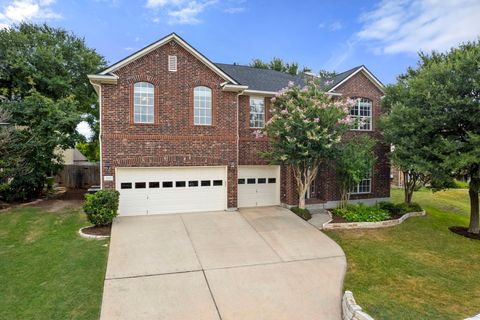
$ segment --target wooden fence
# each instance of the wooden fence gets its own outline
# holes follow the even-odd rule
[[[93,163],[88,163],[84,164],[65,165],[63,169],[55,178],[55,182],[62,186],[75,189],[86,189],[93,185],[100,185],[100,175],[99,164]]]

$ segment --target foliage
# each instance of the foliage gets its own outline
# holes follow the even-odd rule
[[[87,160],[92,162],[96,162],[100,161],[100,157],[99,140],[95,140],[91,142],[81,142],[76,144],[75,148],[79,150],[83,155],[87,157]]]
[[[294,62],[290,63],[285,63],[281,58],[274,57],[271,61],[267,63],[259,59],[253,59],[249,66],[260,69],[268,69],[286,73],[293,75],[297,75],[299,71],[299,67],[298,63]],[[302,71],[305,72],[311,69],[304,67]]]
[[[340,207],[332,210],[334,214],[338,215],[342,217],[346,220],[350,222],[377,222],[386,220],[390,218],[390,213],[386,210],[381,208],[377,205],[373,206],[367,206],[363,203],[359,203],[355,205],[349,205],[345,207]]]
[[[394,319],[398,320],[417,319],[464,319],[478,313],[480,302],[480,287],[472,284],[477,283],[480,272],[480,243],[454,234],[448,230],[449,226],[468,226],[468,194],[467,190],[451,189],[433,193],[424,189],[413,196],[429,214],[425,217],[409,219],[402,224],[391,228],[364,230],[326,231],[343,249],[347,258],[347,272],[344,286],[354,292],[355,298],[365,311],[376,319]],[[403,192],[399,189],[391,189],[392,202],[403,202]],[[439,303],[440,295],[445,303]]]
[[[323,70],[323,69],[319,71],[318,76],[322,79],[330,79],[334,78],[337,74],[335,71],[331,71]]]
[[[16,127],[8,148],[7,157],[2,157],[2,170],[0,181],[13,180],[8,185],[4,185],[0,197],[9,200],[32,198],[40,194],[48,176],[56,173],[61,166],[61,161],[55,151],[54,143],[59,148],[69,148],[83,139],[75,130],[77,124],[82,120],[80,114],[86,114],[85,118],[94,128],[98,114],[97,98],[93,89],[88,80],[87,75],[96,72],[105,65],[104,59],[93,50],[87,47],[84,40],[62,29],[26,23],[22,23],[16,26],[0,30],[0,95],[6,97],[6,101],[0,102],[0,107],[11,113],[11,121]]]
[[[16,130],[12,131],[11,140],[4,149],[8,157],[2,157],[2,171],[0,171],[0,180],[9,182],[0,192],[0,198],[8,201],[29,199],[40,195],[46,186],[48,177],[57,173],[62,168],[62,158],[56,150],[73,147],[79,135],[75,128],[81,116],[77,109],[77,102],[71,97],[53,100],[34,91],[21,100],[3,103],[3,108],[10,113],[12,122],[17,126]]]
[[[395,203],[384,201],[386,202],[381,202],[377,203],[377,205],[380,209],[385,210],[392,214],[393,215],[402,215],[406,213],[415,212],[419,212],[423,210],[421,206],[417,203],[408,203],[410,204],[403,202],[404,203],[394,204]]]
[[[108,249],[105,245],[109,241],[88,241],[79,237],[78,230],[87,224],[84,213],[72,206],[73,202],[67,202],[67,208],[52,210],[44,204],[38,207],[19,208],[0,213],[0,262],[0,284],[0,319],[11,319],[62,320],[67,319],[84,320],[99,319]]]
[[[454,179],[453,184],[455,185],[451,186],[454,188],[463,189],[468,189],[469,187],[469,183],[467,182],[456,179]]]
[[[302,88],[290,82],[287,88],[282,89],[271,101],[271,117],[262,131],[255,131],[258,138],[266,134],[270,145],[270,151],[262,155],[274,163],[281,163],[291,166],[296,180],[299,197],[299,208],[305,208],[305,193],[318,171],[320,165],[335,156],[337,145],[341,142],[342,136],[348,129],[352,122],[352,118],[347,113],[353,101],[335,100],[321,91],[316,83],[310,82]]]
[[[111,224],[113,220],[117,215],[119,199],[119,192],[115,190],[101,190],[93,194],[86,194],[85,197],[84,210],[86,214],[89,221],[96,226],[103,226]]]
[[[420,54],[420,63],[416,70],[409,69],[406,75],[399,79],[405,83],[394,88],[401,98],[399,103],[394,102],[395,95],[386,98],[387,104],[393,108],[388,117],[391,122],[390,128],[394,125],[399,125],[407,130],[403,135],[405,145],[409,141],[410,146],[405,158],[401,157],[400,160],[408,160],[417,172],[431,174],[431,184],[435,191],[450,186],[453,177],[460,175],[470,178],[469,189],[471,204],[471,215],[469,232],[480,233],[479,222],[480,160],[480,93],[479,89],[480,77],[480,39],[479,41],[466,43],[445,53]],[[400,139],[390,139],[396,147]],[[400,166],[404,166],[395,159],[393,161]],[[386,129],[386,137],[391,136]]]
[[[375,140],[366,135],[362,135],[351,139],[341,144],[338,149],[338,153],[335,159],[335,167],[340,187],[341,195],[340,207],[344,208],[347,206],[351,191],[361,180],[372,174],[372,170],[375,160],[374,150]]]
[[[310,211],[307,209],[302,209],[298,207],[292,207],[290,210],[300,217],[306,221],[310,220],[312,217]]]

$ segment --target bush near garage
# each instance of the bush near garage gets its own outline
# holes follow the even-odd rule
[[[93,194],[85,194],[85,202],[83,208],[86,214],[89,221],[96,226],[105,226],[111,224],[113,220],[118,214],[119,196],[119,192],[115,190],[101,190]]]
[[[312,218],[311,214],[308,209],[302,209],[298,207],[292,207],[291,210],[293,212],[300,217],[306,221],[310,220]]]

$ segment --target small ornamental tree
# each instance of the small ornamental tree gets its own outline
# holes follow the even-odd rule
[[[340,208],[346,208],[353,188],[360,183],[362,179],[368,178],[372,173],[372,168],[375,161],[375,157],[373,149],[376,141],[368,136],[360,136],[341,144],[338,149],[338,154],[335,159],[335,163],[337,175],[340,186],[341,195]]]
[[[320,165],[333,157],[337,146],[341,141],[342,136],[349,127],[353,121],[348,112],[354,101],[350,100],[335,100],[321,91],[316,83],[310,82],[302,88],[290,82],[287,88],[282,89],[271,101],[271,118],[266,124],[264,130],[256,132],[257,137],[267,134],[271,150],[262,155],[275,163],[281,163],[292,167],[296,182],[299,199],[299,208],[305,209],[305,195],[311,183],[316,176]]]

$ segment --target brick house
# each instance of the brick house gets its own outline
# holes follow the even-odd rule
[[[116,188],[120,193],[120,215],[126,215],[221,210],[232,210],[242,207],[274,205],[294,205],[298,202],[292,170],[288,167],[271,165],[259,156],[259,152],[269,147],[266,138],[255,139],[253,132],[268,122],[270,98],[292,81],[299,85],[304,84],[305,78],[315,76],[310,74],[291,75],[271,70],[256,69],[244,66],[213,63],[177,35],[172,33],[109,67],[98,74],[88,76],[98,94],[100,106],[101,178],[102,188]],[[364,118],[366,125],[351,131],[348,135],[367,134],[378,137],[374,121],[380,112],[379,105],[383,86],[363,65],[342,73],[331,79],[328,94],[358,98],[358,105],[352,109],[352,115]],[[377,162],[370,178],[361,182],[354,191],[353,199],[369,202],[384,200],[389,197],[389,163],[386,156],[389,148],[380,143],[376,146]],[[336,183],[334,165],[326,165],[320,172],[308,195],[309,206],[333,207],[341,197]]]

